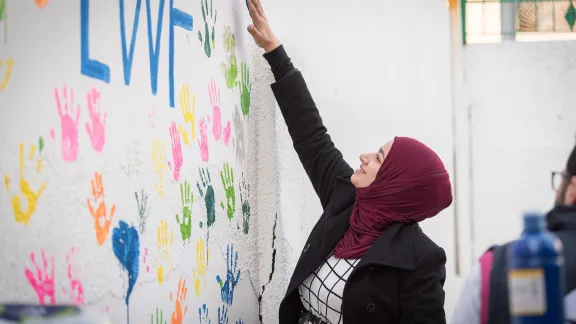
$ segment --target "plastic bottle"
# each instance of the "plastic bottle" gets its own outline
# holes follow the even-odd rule
[[[540,214],[527,212],[524,216],[524,229],[520,238],[512,243],[508,252],[508,275],[509,307],[511,323],[516,324],[564,324],[564,304],[563,300],[565,294],[563,265],[564,261],[562,243],[554,234],[546,230],[544,217]]]

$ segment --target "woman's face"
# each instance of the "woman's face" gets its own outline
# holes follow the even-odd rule
[[[391,140],[379,148],[376,152],[368,153],[361,154],[359,158],[361,163],[359,167],[355,171],[351,178],[352,184],[357,188],[361,188],[368,187],[376,178],[376,176],[381,166],[388,154],[392,146],[394,141]]]

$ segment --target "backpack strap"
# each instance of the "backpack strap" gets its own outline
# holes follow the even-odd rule
[[[484,253],[479,259],[480,267],[480,277],[481,281],[480,298],[480,324],[488,324],[488,316],[490,289],[490,281],[492,268],[494,257],[493,247],[492,247]]]

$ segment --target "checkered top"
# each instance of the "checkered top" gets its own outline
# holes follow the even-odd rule
[[[305,308],[316,316],[330,324],[343,324],[342,313],[342,297],[345,284],[352,271],[360,260],[346,259],[340,259],[330,255],[324,263],[319,268],[300,284],[299,289],[299,294],[302,302]]]

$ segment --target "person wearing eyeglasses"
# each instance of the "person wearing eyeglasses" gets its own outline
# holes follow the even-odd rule
[[[481,256],[479,260],[473,268],[465,284],[452,319],[452,324],[510,324],[507,278],[507,251],[511,242],[500,246],[494,246]],[[566,323],[576,323],[576,145],[568,158],[565,170],[551,173],[552,189],[556,192],[555,205],[551,211],[545,216],[548,230],[554,233],[562,242],[564,251],[564,264],[566,295],[565,300],[565,311]]]

